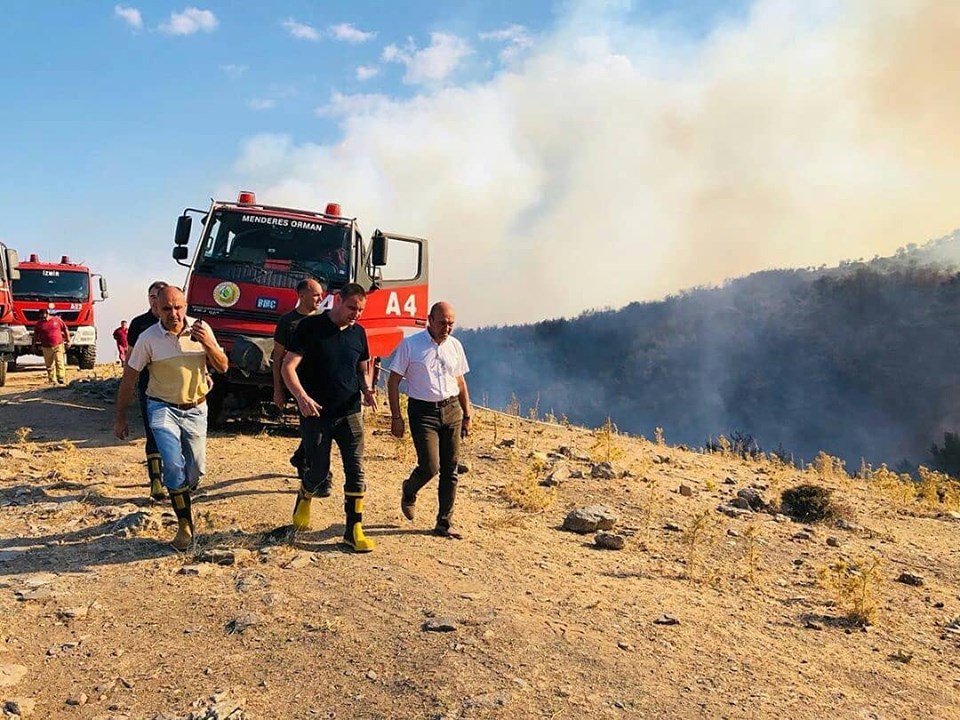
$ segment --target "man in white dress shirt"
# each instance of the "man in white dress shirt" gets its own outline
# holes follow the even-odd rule
[[[403,484],[401,510],[408,520],[414,520],[417,493],[439,472],[439,506],[434,533],[438,536],[457,539],[461,536],[452,530],[451,521],[455,502],[458,479],[457,471],[460,440],[470,432],[471,408],[467,386],[464,377],[469,368],[461,343],[450,334],[455,324],[455,312],[447,302],[437,302],[431,309],[426,330],[403,339],[389,363],[388,396],[391,413],[391,434],[402,439],[405,429],[404,421],[400,413],[399,386],[401,379],[406,378],[408,398],[408,420],[417,455],[418,465]]]

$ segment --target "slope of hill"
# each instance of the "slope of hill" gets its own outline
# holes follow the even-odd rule
[[[343,523],[339,493],[315,506],[312,530],[290,540],[285,532],[297,483],[287,462],[296,438],[270,432],[222,433],[211,436],[206,491],[196,505],[201,536],[198,554],[176,555],[163,542],[172,536],[172,517],[145,497],[142,440],[121,444],[111,437],[112,406],[77,382],[68,390],[44,389],[39,371],[20,371],[0,393],[0,695],[8,716],[107,719],[241,718],[953,717],[960,702],[960,556],[956,548],[957,495],[948,484],[923,495],[883,473],[863,481],[841,474],[828,458],[804,472],[770,460],[699,454],[676,447],[480,411],[465,453],[470,470],[461,477],[457,519],[466,539],[451,542],[430,536],[435,495],[425,489],[412,526],[399,514],[400,483],[411,465],[413,451],[389,437],[381,417],[369,416],[367,532],[380,543],[371,555],[344,554],[335,543]],[[726,508],[736,496],[775,504],[782,491],[805,481],[832,488],[845,519],[806,525],[769,511]],[[560,530],[571,509],[605,504],[625,545],[620,551],[597,549],[593,537]],[[860,588],[877,615],[869,629],[847,619]],[[831,590],[830,576],[848,590]]]
[[[929,462],[929,446],[960,426],[960,363],[956,362],[960,336],[960,283],[953,264],[960,256],[960,232],[919,248],[903,249],[896,257],[846,263],[831,269],[773,270],[730,281],[718,288],[697,288],[659,302],[633,303],[619,310],[588,312],[575,319],[552,320],[524,326],[487,328],[459,332],[472,365],[471,390],[495,407],[505,407],[514,396],[523,408],[534,407],[564,415],[577,424],[598,427],[609,415],[622,431],[651,436],[658,426],[674,441],[700,446],[721,433],[751,434],[766,450],[779,449],[808,460],[822,449],[844,458],[852,468],[864,458],[871,463]]]

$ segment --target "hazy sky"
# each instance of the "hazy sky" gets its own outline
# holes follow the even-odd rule
[[[37,0],[5,6],[0,28],[0,129],[6,142],[0,157],[0,238],[22,254],[82,259],[109,278],[112,296],[99,315],[101,336],[144,307],[145,286],[156,277],[182,283],[185,273],[169,258],[176,217],[185,206],[206,207],[211,196],[232,200],[240,188],[255,190],[260,201],[319,209],[338,201],[368,235],[375,227],[431,238],[431,298],[451,300],[463,325],[529,321],[645,299],[769,267],[817,265],[893,252],[899,246],[946,234],[960,225],[957,199],[960,195],[960,3],[947,0],[845,0],[494,2],[331,2],[69,3]]]

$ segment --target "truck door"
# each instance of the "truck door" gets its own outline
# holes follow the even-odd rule
[[[425,327],[428,313],[428,280],[429,276],[428,243],[426,239],[384,232],[377,230],[373,235],[366,253],[364,270],[370,281],[366,309],[361,321],[367,331],[373,357],[387,357],[407,332]]]

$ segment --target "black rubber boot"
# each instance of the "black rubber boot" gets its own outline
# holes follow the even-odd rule
[[[147,470],[150,483],[150,495],[152,499],[159,501],[163,500],[166,495],[166,492],[162,482],[162,457],[158,454],[152,454],[147,456]]]
[[[364,493],[345,493],[345,514],[346,518],[344,536],[344,543],[351,547],[355,552],[371,552],[375,547],[375,542],[364,535],[362,525],[363,499]]]
[[[190,491],[189,487],[169,492],[172,506],[178,521],[178,531],[175,537],[171,542],[172,547],[181,552],[188,550],[194,545],[195,539]]]

